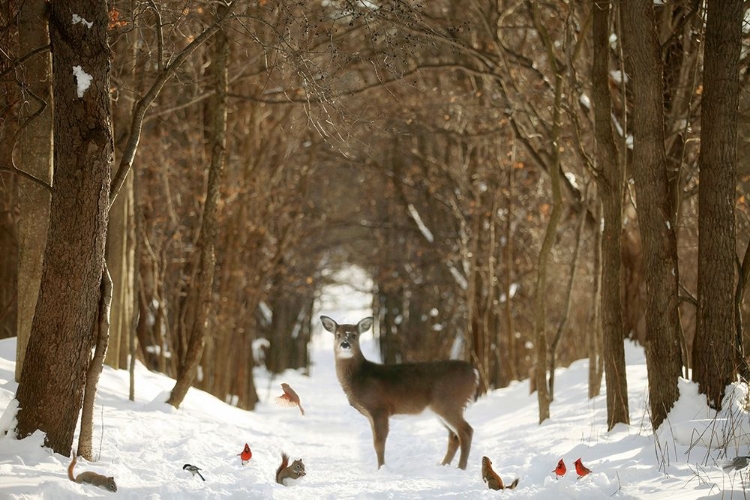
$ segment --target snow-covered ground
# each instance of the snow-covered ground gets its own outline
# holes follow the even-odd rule
[[[716,463],[727,455],[748,454],[748,415],[740,408],[746,392],[736,387],[734,401],[720,418],[706,408],[692,383],[680,381],[681,398],[657,440],[647,424],[647,377],[643,349],[629,344],[626,349],[631,423],[606,432],[606,396],[587,399],[587,361],[579,361],[557,373],[557,395],[548,421],[538,426],[536,396],[528,394],[528,381],[495,391],[469,406],[466,417],[476,431],[467,471],[460,470],[439,465],[447,443],[447,432],[432,415],[393,418],[386,448],[386,466],[378,471],[367,419],[349,406],[338,384],[333,366],[332,337],[319,326],[314,338],[311,377],[291,371],[272,379],[262,370],[255,371],[261,402],[253,413],[236,409],[199,390],[191,389],[179,411],[164,403],[174,381],[137,365],[135,402],[128,401],[128,373],[105,368],[99,387],[94,437],[97,462],[79,461],[76,473],[91,470],[117,478],[117,497],[136,499],[236,498],[323,499],[446,499],[457,498],[582,499],[650,499],[745,498],[742,473],[724,474]],[[11,434],[0,438],[0,499],[108,497],[113,493],[68,481],[66,471],[69,459],[42,447],[43,436],[38,433],[18,442]],[[0,432],[11,426],[13,416],[15,339],[0,342]],[[351,290],[337,290],[320,304],[320,312],[341,322],[356,322],[367,314],[369,299]],[[308,475],[292,487],[277,485],[273,477],[283,451],[304,461]],[[518,489],[502,492],[488,490],[481,479],[481,459],[485,454],[492,460],[496,471],[507,482],[519,476]],[[281,393],[280,382],[289,383],[300,395],[306,414],[303,418],[297,409],[278,406],[272,400]],[[594,473],[578,481],[572,465],[579,456]],[[238,456],[246,441],[254,452],[251,461],[243,467]],[[206,482],[181,469],[186,462],[202,468]],[[551,472],[562,457],[569,472],[557,481]],[[366,334],[362,345],[370,359],[377,358],[374,342]]]

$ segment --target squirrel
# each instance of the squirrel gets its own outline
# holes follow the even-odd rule
[[[276,482],[285,486],[288,486],[292,484],[301,477],[306,475],[305,467],[301,459],[293,461],[289,466],[289,457],[284,453],[282,453],[282,461],[276,472]]]
[[[75,452],[72,452],[72,460],[68,468],[68,476],[71,481],[81,484],[86,483],[105,489],[112,492],[117,492],[117,486],[113,477],[109,477],[90,471],[82,472],[76,477],[74,477],[74,469],[77,459]]]
[[[482,459],[482,479],[487,485],[489,489],[497,490],[510,489],[514,489],[518,484],[520,478],[516,478],[509,486],[505,486],[501,478],[492,468],[492,463],[488,457],[484,456]]]

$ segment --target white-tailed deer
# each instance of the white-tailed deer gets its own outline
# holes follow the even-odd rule
[[[389,416],[399,414],[418,414],[428,408],[437,414],[449,432],[448,447],[442,465],[450,464],[459,446],[461,450],[458,468],[466,469],[474,429],[464,419],[464,411],[467,403],[475,397],[478,380],[477,374],[468,362],[456,360],[388,365],[369,362],[362,354],[359,341],[360,335],[370,329],[374,319],[370,317],[361,320],[358,324],[338,324],[328,316],[320,316],[324,328],[335,335],[334,350],[337,376],[350,404],[370,420],[379,469],[384,463],[384,448],[389,429]]]

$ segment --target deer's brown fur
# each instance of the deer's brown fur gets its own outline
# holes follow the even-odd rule
[[[467,404],[475,395],[478,381],[477,374],[468,362],[455,360],[387,365],[379,364],[366,360],[360,350],[359,336],[371,328],[374,319],[368,317],[355,324],[338,324],[328,316],[320,316],[324,328],[335,335],[334,350],[337,376],[350,404],[370,420],[379,468],[384,464],[384,450],[389,428],[388,420],[391,415],[402,414],[418,414],[428,408],[437,414],[449,432],[448,448],[442,464],[450,464],[460,446],[459,468],[466,469],[474,429],[464,420],[464,411]]]

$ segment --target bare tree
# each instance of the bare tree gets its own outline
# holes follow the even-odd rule
[[[650,417],[654,428],[658,428],[678,397],[677,379],[681,376],[682,361],[680,341],[681,333],[678,290],[679,276],[676,241],[674,200],[669,195],[664,137],[663,66],[659,51],[660,46],[656,31],[654,4],[648,0],[633,0],[619,4],[623,17],[623,33],[626,61],[632,78],[633,106],[633,153],[632,162],[637,200],[637,213],[645,254],[645,278],[648,291],[646,302],[646,319],[647,327],[646,352],[648,368]]]
[[[113,288],[112,280],[105,263],[101,283],[101,292],[97,320],[93,326],[95,338],[95,345],[94,354],[86,374],[86,384],[81,415],[81,427],[77,455],[93,461],[93,427],[94,409],[98,382],[103,369],[110,338],[110,316]]]
[[[701,116],[701,136],[699,198],[699,239],[697,328],[693,349],[693,377],[713,408],[720,409],[726,387],[734,378],[737,352],[742,352],[741,346],[734,343],[735,320],[734,311],[736,241],[735,228],[735,210],[737,126],[740,86],[739,60],[742,43],[743,2],[738,0],[709,0],[707,8],[703,85],[704,89]]]
[[[607,396],[608,430],[618,423],[629,423],[629,416],[625,364],[621,293],[621,267],[622,257],[621,248],[623,181],[623,169],[618,157],[611,116],[612,108],[608,85],[609,65],[610,1],[594,1],[592,5],[593,13],[593,37],[592,102],[595,120],[595,131],[596,179],[602,201],[602,251],[601,312],[603,339],[603,350]]]
[[[195,379],[205,343],[206,327],[212,302],[212,296],[215,268],[215,245],[217,228],[216,213],[220,197],[222,175],[226,158],[227,102],[227,88],[228,84],[227,65],[229,46],[227,35],[223,30],[218,30],[214,42],[214,55],[212,63],[216,94],[214,99],[211,135],[211,161],[208,171],[208,181],[200,231],[197,243],[198,252],[198,261],[192,278],[188,295],[189,311],[193,312],[185,323],[187,330],[187,350],[180,364],[175,384],[167,402],[175,407],[179,407]],[[228,10],[226,6],[219,6],[219,16]]]
[[[23,194],[19,198],[18,243],[18,274],[24,278],[18,281],[18,311],[15,378],[19,382],[23,366],[39,289],[49,215],[50,193],[48,188],[22,177],[19,184]],[[20,138],[20,163],[23,170],[51,186],[52,176],[52,128],[51,55],[46,51],[38,54],[24,63],[24,81],[28,99],[21,117],[25,122]],[[20,3],[19,18],[19,37],[21,54],[25,54],[49,44],[49,35],[46,17],[47,2],[40,0],[32,0]]]
[[[109,94],[109,46],[107,40],[108,15],[106,3],[83,0],[52,3],[49,18],[53,66],[54,112],[54,183],[50,211],[50,222],[39,294],[25,361],[16,396],[20,407],[17,417],[17,436],[24,437],[39,429],[46,433],[46,443],[56,452],[66,455],[70,452],[75,428],[82,402],[86,376],[90,361],[88,354],[93,345],[93,327],[98,311],[109,205],[109,187],[113,148]]]
[[[562,198],[560,178],[560,147],[564,80],[561,68],[546,29],[541,22],[538,3],[533,2],[531,8],[534,25],[542,40],[555,78],[554,89],[554,103],[551,134],[552,142],[552,160],[549,171],[552,191],[552,209],[540,251],[537,271],[538,273],[535,292],[536,306],[534,332],[536,357],[535,376],[537,395],[539,406],[539,423],[550,417],[551,392],[547,383],[548,351],[546,333],[547,266],[551,251],[555,241],[557,228],[562,214]]]

